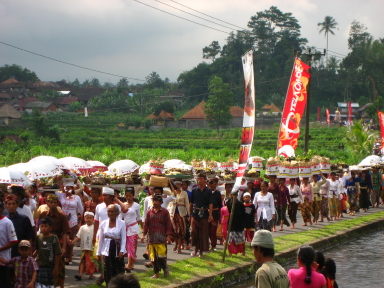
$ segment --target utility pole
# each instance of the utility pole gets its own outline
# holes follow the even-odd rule
[[[307,86],[307,101],[306,106],[305,133],[304,148],[304,152],[308,154],[309,146],[309,124],[310,96],[311,77],[310,76],[309,79]],[[304,54],[300,54],[300,52],[294,49],[294,53],[297,58],[299,54],[303,56],[307,56],[307,62],[306,64],[310,67],[307,72],[311,75],[311,69],[312,57],[326,56],[326,49],[324,49],[324,53],[316,53],[312,54],[311,52],[311,48],[308,48],[308,53]]]

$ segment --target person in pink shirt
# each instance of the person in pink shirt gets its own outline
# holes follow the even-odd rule
[[[326,280],[324,276],[320,273],[316,272],[316,270],[312,267],[315,257],[315,252],[313,248],[309,246],[302,246],[298,251],[297,258],[297,262],[300,269],[292,269],[288,271],[288,276],[291,284],[291,288],[326,288]]]

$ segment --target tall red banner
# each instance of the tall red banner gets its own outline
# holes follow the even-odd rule
[[[331,123],[330,116],[330,112],[328,108],[326,110],[326,118],[327,124],[330,124]]]
[[[377,111],[380,124],[381,138],[381,151],[383,154],[384,146],[384,113],[383,113],[379,111]]]
[[[277,148],[277,155],[281,155],[285,157],[290,157],[295,155],[295,151],[298,145],[298,140],[300,133],[300,123],[306,106],[307,98],[307,86],[309,82],[310,75],[308,71],[310,67],[300,60],[297,57],[294,62],[294,66],[292,72],[286,98],[279,132]]]
[[[243,122],[242,134],[239,157],[239,162],[238,169],[234,186],[232,191],[237,191],[240,187],[243,176],[248,163],[248,159],[252,148],[253,139],[254,135],[255,113],[255,87],[254,83],[253,60],[253,50],[248,50],[242,57],[242,61],[244,73],[245,97],[244,111]]]
[[[352,125],[353,121],[352,120],[352,110],[351,103],[349,100],[347,104],[348,106],[348,124],[349,126]]]
[[[320,120],[321,114],[320,116],[321,112],[321,108],[319,106],[318,108],[317,121],[318,122],[320,122]]]

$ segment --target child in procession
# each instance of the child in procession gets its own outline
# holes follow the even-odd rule
[[[34,252],[34,256],[38,255],[37,256],[37,262],[39,266],[39,270],[37,274],[36,283],[36,288],[53,288],[55,279],[59,274],[59,262],[61,258],[62,252],[59,241],[58,237],[50,232],[53,226],[53,222],[51,218],[46,217],[41,219],[40,224],[40,234],[36,238],[36,251]]]
[[[95,272],[96,266],[93,259],[93,245],[92,241],[94,232],[94,213],[88,211],[84,213],[84,220],[86,224],[81,226],[75,238],[72,242],[72,244],[80,241],[80,246],[82,251],[80,259],[79,274],[74,276],[76,280],[82,280],[82,275],[85,271],[85,275],[89,275],[89,279],[94,279],[93,273]]]
[[[36,279],[39,268],[35,259],[29,256],[31,249],[31,243],[27,240],[21,240],[18,246],[18,253],[21,255],[11,259],[7,261],[3,258],[0,258],[0,262],[9,267],[14,269],[15,275],[15,283],[14,287],[21,288],[34,288],[35,286]]]
[[[245,238],[247,242],[251,243],[255,232],[255,224],[256,210],[255,205],[251,202],[252,198],[250,193],[246,192],[243,196],[245,213],[244,216],[244,228]]]

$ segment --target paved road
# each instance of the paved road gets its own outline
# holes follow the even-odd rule
[[[90,280],[86,278],[84,273],[83,277],[83,281],[78,281],[73,278],[77,273],[79,263],[80,249],[75,246],[75,254],[73,258],[73,262],[70,265],[66,266],[66,276],[65,287],[71,288],[78,287],[83,287],[91,284],[95,282],[95,280]],[[272,234],[275,237],[277,237],[304,231],[321,228],[330,223],[334,223],[335,221],[329,222],[325,221],[325,222],[310,226],[302,226],[303,222],[300,212],[298,212],[298,222],[295,229],[291,229],[285,226],[283,231],[278,231]],[[147,271],[148,269],[143,264],[148,261],[143,259],[142,255],[145,249],[145,245],[143,243],[139,243],[137,252],[138,258],[133,273]],[[191,257],[190,255],[191,251],[183,250],[182,254],[178,254],[172,251],[173,244],[168,246],[169,250],[168,255],[168,263],[170,264],[178,260],[182,260]],[[370,214],[384,210],[384,205],[379,208],[372,208],[365,212],[356,213],[356,216],[352,216],[346,215],[342,219],[337,221],[341,221],[358,217]],[[224,245],[217,245],[218,250],[222,250]],[[99,274],[95,274],[95,276],[99,277]]]

